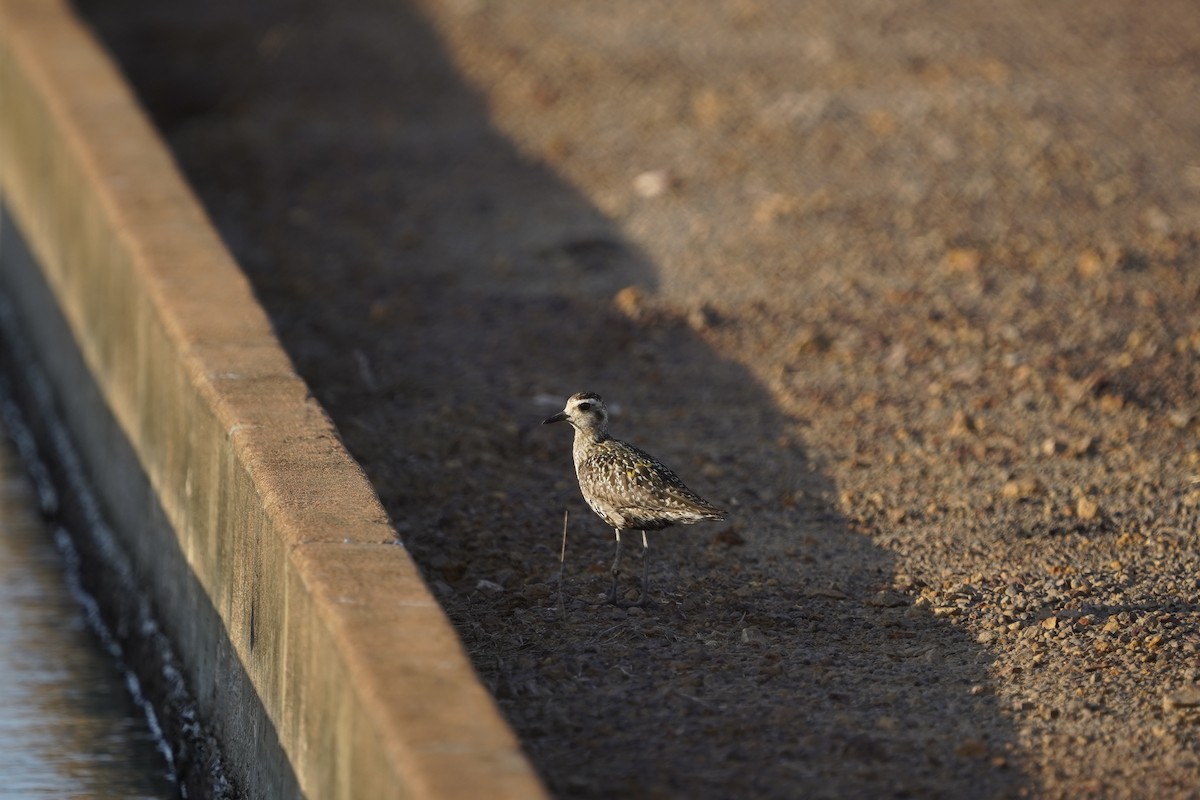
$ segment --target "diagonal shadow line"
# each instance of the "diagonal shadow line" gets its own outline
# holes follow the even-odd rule
[[[796,427],[743,365],[718,357],[683,311],[649,301],[615,307],[611,299],[627,285],[653,293],[660,271],[592,203],[551,170],[527,158],[489,123],[487,99],[466,85],[428,22],[405,2],[343,2],[82,0],[79,6],[118,57],[263,301],[288,351],[366,471],[540,772],[560,796],[1007,796],[1027,787],[1010,724],[988,686],[988,652],[963,632],[888,595],[895,573],[893,555],[850,528],[833,508],[834,486],[804,450]],[[570,391],[599,390],[627,411],[614,419],[615,432],[658,453],[702,493],[734,508],[730,524],[659,534],[653,582],[663,591],[661,608],[644,615],[593,606],[610,554],[610,539],[577,498],[565,437],[533,426]],[[573,513],[565,619],[552,610],[562,505]]]

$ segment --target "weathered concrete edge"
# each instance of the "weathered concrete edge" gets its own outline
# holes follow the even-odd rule
[[[121,477],[107,468],[102,435],[83,435],[84,454],[122,530],[143,532],[123,542],[164,609],[201,705],[231,749],[229,766],[250,791],[271,797],[270,770],[257,763],[255,725],[227,693],[229,669],[245,670],[304,794],[314,798],[411,797],[539,797],[543,789],[487,693],[480,686],[449,624],[395,536],[378,499],[291,367],[249,289],[115,69],[62,0],[0,0],[0,195],[30,244],[97,386],[156,495],[161,514],[122,504]],[[197,629],[172,593],[185,576],[200,584],[218,614],[239,665],[218,657],[213,631]],[[185,556],[190,576],[173,575],[156,557],[163,535]]]

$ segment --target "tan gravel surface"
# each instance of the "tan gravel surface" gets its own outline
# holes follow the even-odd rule
[[[285,345],[369,475],[547,784],[561,797],[1200,797],[1200,448],[1200,16],[1191,0],[1133,3],[758,2],[332,2],[84,0],[79,4],[123,62],[272,316]],[[536,425],[578,390],[600,391],[615,409],[614,432],[664,459],[699,493],[733,510],[728,521],[654,534],[656,607],[644,611],[596,604],[606,587],[612,535],[585,508],[574,485],[567,431]],[[563,615],[555,608],[562,510],[571,510]],[[641,569],[633,547],[624,586]]]

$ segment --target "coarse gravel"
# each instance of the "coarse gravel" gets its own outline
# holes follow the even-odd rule
[[[1190,1],[948,4],[933,0],[660,2],[209,0],[80,0],[80,8],[120,60],[268,310],[291,356],[366,471],[538,770],[559,797],[1200,797],[1200,448],[1200,102],[1200,18]],[[654,534],[655,608],[602,605],[612,538],[577,495],[566,432],[537,425],[578,390],[599,391],[614,409],[613,433],[662,457],[695,491],[732,510],[728,521]],[[571,513],[560,608],[559,553],[564,509]]]

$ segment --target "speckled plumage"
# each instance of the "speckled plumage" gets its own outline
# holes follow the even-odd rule
[[[644,554],[648,546],[645,532],[680,524],[691,524],[705,520],[722,520],[726,513],[690,490],[672,470],[642,450],[612,437],[608,431],[608,412],[600,396],[589,392],[580,392],[569,398],[563,411],[545,420],[544,424],[568,420],[575,429],[573,457],[580,490],[589,507],[615,530],[617,551],[612,570],[613,583],[609,601],[615,601],[617,576],[619,569],[622,530],[642,531]],[[646,561],[644,561],[642,601],[646,599]]]

